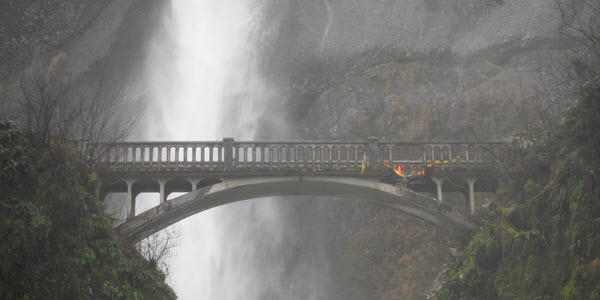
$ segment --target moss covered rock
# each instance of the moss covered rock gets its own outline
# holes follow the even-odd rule
[[[67,143],[56,140],[46,141],[40,140],[33,134],[25,134],[9,121],[0,120],[0,298],[5,299],[176,299],[175,292],[164,282],[165,276],[149,265],[132,246],[121,242],[112,229],[109,217],[103,213],[102,204],[95,196],[96,177],[90,165]]]
[[[441,299],[600,299],[600,181],[600,121],[597,117],[600,113],[600,77],[596,77],[583,88],[578,101],[567,108],[562,115],[558,128],[551,130],[541,128],[527,131],[511,140],[511,149],[507,154],[510,162],[509,175],[495,201],[487,205],[487,211],[481,219],[482,231],[475,235],[466,248],[456,253],[449,267],[439,278],[440,283],[432,296]]]

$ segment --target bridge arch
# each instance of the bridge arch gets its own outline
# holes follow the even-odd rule
[[[116,229],[133,242],[137,242],[154,233],[190,216],[215,207],[239,201],[274,196],[322,196],[369,201],[401,211],[427,221],[446,230],[451,234],[460,238],[465,238],[472,232],[473,226],[463,214],[454,209],[435,200],[401,187],[394,186],[373,180],[347,177],[321,176],[289,176],[273,177],[266,176],[250,178],[227,180],[210,185],[165,202],[141,214],[131,217]]]
[[[165,197],[167,197],[172,193],[186,193],[190,192],[195,189],[194,188],[194,183],[193,183],[188,179],[181,177],[175,177],[164,181]]]
[[[201,180],[196,184],[196,188],[198,189],[213,185],[218,183],[222,182],[222,180],[218,178],[214,177],[208,177],[210,178],[205,178]]]

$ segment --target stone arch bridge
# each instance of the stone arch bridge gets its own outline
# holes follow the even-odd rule
[[[182,219],[213,207],[248,199],[284,195],[329,196],[370,201],[399,210],[430,222],[459,237],[469,236],[472,227],[467,214],[475,211],[475,192],[495,190],[494,174],[497,163],[497,152],[504,142],[488,141],[437,141],[433,142],[415,141],[384,141],[371,137],[364,141],[264,141],[242,142],[230,138],[208,142],[160,142],[82,143],[83,150],[99,164],[99,195],[103,197],[110,193],[126,193],[127,219],[116,228],[134,243]],[[146,192],[160,193],[160,204],[136,216],[136,196]],[[446,205],[443,194],[452,191],[462,192],[468,200],[468,207],[463,209]],[[389,167],[384,166],[384,162],[393,167],[401,166],[405,177],[400,177]],[[167,201],[168,195],[177,192],[188,193]]]

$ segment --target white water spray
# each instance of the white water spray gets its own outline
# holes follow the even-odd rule
[[[218,125],[224,95],[235,67],[235,63],[239,61],[246,41],[251,12],[247,0],[212,1],[202,0],[174,0],[165,18],[165,31],[156,38],[148,59],[148,69],[151,103],[150,113],[152,117],[146,133],[153,138],[176,140],[214,140],[222,138]]]
[[[147,75],[149,87],[149,115],[144,138],[155,140],[219,140],[226,136],[233,136],[237,139],[251,139],[255,133],[261,109],[272,92],[256,72],[256,55],[252,41],[252,34],[259,26],[257,22],[262,16],[262,6],[251,0],[173,0],[167,11],[163,32],[158,33],[150,49],[147,61]],[[259,253],[256,243],[264,240],[272,248],[276,248],[282,236],[279,215],[271,200],[265,199],[229,205],[204,212],[178,223],[182,230],[181,244],[176,250],[175,257],[171,259],[171,283],[181,299],[264,299],[265,290],[277,289],[277,272],[261,277],[256,274]],[[258,226],[262,236],[251,236]],[[280,268],[277,264],[273,264],[272,269]],[[254,225],[255,230],[248,230]]]

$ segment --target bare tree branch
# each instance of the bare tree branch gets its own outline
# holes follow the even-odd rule
[[[555,6],[560,13],[562,23],[567,28],[573,31],[574,35],[587,49],[591,54],[595,56],[596,60],[600,59],[600,1],[596,0],[554,0]],[[593,65],[584,65],[594,75],[600,74],[600,67]]]
[[[103,76],[99,80],[91,93],[90,90],[80,91],[66,84],[64,71],[60,62],[47,63],[37,58],[32,66],[23,74],[20,85],[24,100],[22,104],[25,127],[31,132],[38,134],[45,139],[82,140],[92,144],[102,141],[116,142],[123,139],[131,133],[143,110],[138,107],[134,110],[125,108],[127,101],[121,93],[115,93],[109,89]],[[92,156],[99,155],[102,149],[91,149],[86,149],[86,154]]]
[[[165,275],[169,275],[168,261],[173,255],[173,249],[179,245],[181,241],[181,229],[173,226],[150,236],[138,243],[137,248],[148,261],[152,265],[162,271]]]

